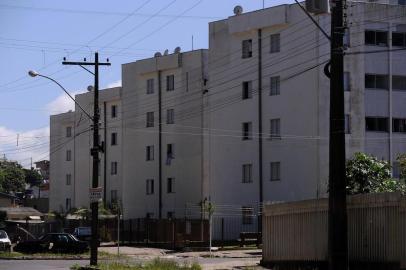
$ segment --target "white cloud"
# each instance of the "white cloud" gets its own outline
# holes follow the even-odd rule
[[[66,112],[70,110],[74,111],[75,107],[75,104],[73,100],[65,93],[63,93],[53,100],[47,104],[45,105],[46,109],[52,113],[59,113]],[[72,97],[73,97],[78,94],[85,92],[83,91],[76,91],[78,92],[74,92],[70,93]]]
[[[45,159],[49,159],[49,134],[50,132],[49,127],[45,127],[28,131],[22,132],[15,131],[3,126],[0,126],[0,151],[1,159],[5,154],[7,159],[17,161],[24,167],[29,168],[31,159],[32,158],[33,162]]]
[[[113,82],[111,83],[106,86],[106,88],[108,88],[121,87],[122,85],[122,80],[117,80],[119,81]]]

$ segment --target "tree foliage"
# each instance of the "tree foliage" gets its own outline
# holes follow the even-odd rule
[[[24,171],[21,165],[16,162],[11,162],[6,160],[4,161],[0,161],[0,191],[7,193],[13,193],[21,191],[24,191],[25,187],[25,176]]]
[[[382,192],[399,192],[406,193],[406,186],[403,180],[391,179],[391,167],[387,161],[377,159],[376,157],[370,156],[364,153],[355,153],[354,157],[346,162],[347,194],[354,194],[371,193]]]
[[[31,185],[32,186],[36,186],[40,184],[42,179],[42,176],[37,172],[39,171],[28,169],[22,169],[24,170],[25,178],[25,182]]]

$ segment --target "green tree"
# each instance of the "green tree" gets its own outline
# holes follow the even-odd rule
[[[28,169],[23,169],[24,171],[25,178],[25,182],[31,185],[32,186],[37,186],[41,183],[42,177],[38,172],[39,171]]]
[[[404,180],[405,182],[406,178],[406,154],[402,154],[397,157],[397,161],[399,162],[400,174],[400,178]]]
[[[378,192],[399,192],[406,193],[406,187],[403,180],[391,179],[391,167],[387,161],[377,159],[376,157],[370,156],[364,153],[355,153],[354,157],[347,161],[346,168],[347,192],[349,194],[375,193]]]
[[[23,191],[25,188],[25,175],[21,165],[15,162],[5,161],[1,161],[0,164],[0,191],[7,193]]]

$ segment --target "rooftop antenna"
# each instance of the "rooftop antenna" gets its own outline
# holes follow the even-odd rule
[[[191,38],[192,44],[192,52],[194,49],[194,37],[192,34],[192,40]]]
[[[265,8],[265,0],[262,1],[263,7],[264,10]]]
[[[234,7],[234,11],[233,9],[235,15],[237,16],[242,14],[243,10],[242,6],[238,5]]]

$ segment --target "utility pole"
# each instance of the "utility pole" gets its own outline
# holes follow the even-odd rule
[[[346,4],[345,0],[333,0],[331,10],[332,10],[331,19],[331,48],[330,89],[330,118],[329,151],[329,209],[328,224],[329,270],[344,270],[348,269],[348,238],[347,221],[346,188],[345,161],[346,163],[345,148],[344,111],[344,52],[343,39],[345,31],[344,18],[344,9]]]
[[[94,113],[92,118],[93,122],[93,146],[90,150],[91,155],[93,158],[92,184],[92,188],[98,188],[98,182],[99,152],[103,150],[100,144],[99,139],[99,121],[100,117],[99,106],[99,66],[108,66],[112,65],[107,61],[106,63],[99,63],[98,52],[95,52],[95,62],[86,62],[86,57],[83,62],[71,62],[63,61],[62,64],[65,65],[77,65],[81,67],[93,75],[94,75]],[[92,201],[91,204],[92,217],[91,222],[91,229],[92,233],[91,242],[91,250],[90,265],[97,265],[98,232],[98,201]],[[94,66],[94,72],[91,71],[84,66]]]

